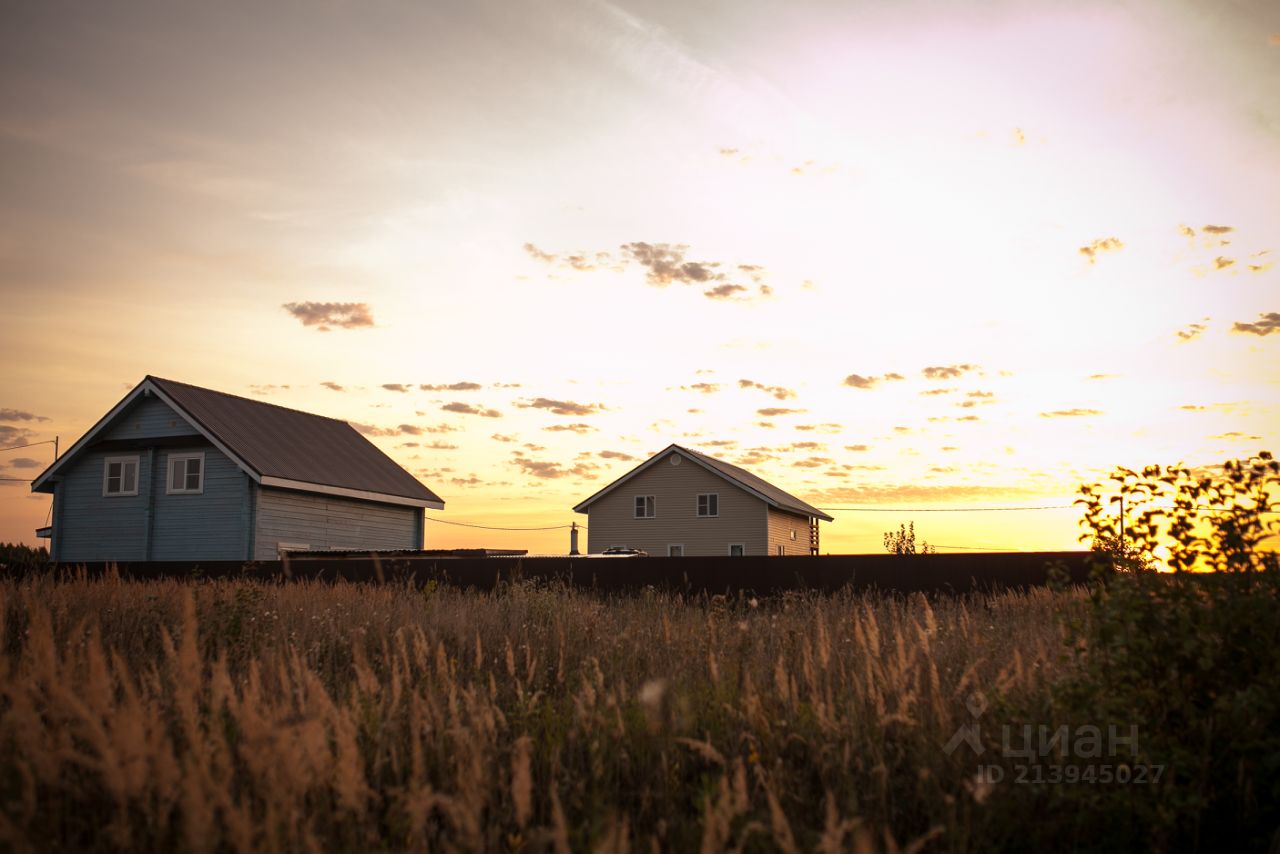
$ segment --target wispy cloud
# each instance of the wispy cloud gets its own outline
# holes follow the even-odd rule
[[[599,458],[622,461],[633,461],[637,458],[632,455],[624,452],[606,450],[598,453]]]
[[[526,402],[517,402],[516,406],[520,408],[530,408],[546,410],[558,415],[579,416],[592,415],[607,408],[602,404],[584,404],[571,401],[565,401],[538,397]]]
[[[1232,331],[1238,333],[1252,334],[1259,336],[1266,336],[1274,332],[1280,331],[1280,312],[1270,312],[1266,313],[1260,313],[1258,322],[1237,322],[1233,324]]]
[[[512,464],[518,467],[526,474],[543,479],[558,479],[568,477],[579,477],[585,479],[594,479],[599,476],[595,473],[600,467],[596,464],[584,461],[578,461],[573,465],[567,467],[558,462],[533,460],[521,455],[512,459]]]
[[[0,443],[6,446],[29,442],[35,435],[27,428],[13,426],[4,424],[0,424]]]
[[[436,392],[441,391],[469,391],[480,390],[482,385],[472,382],[457,382],[449,384],[439,384],[435,385],[427,384],[419,384],[419,390]]]
[[[554,432],[572,432],[578,434],[582,434],[594,431],[598,428],[584,423],[573,423],[569,424],[557,424],[541,428],[545,431]]]
[[[719,392],[721,387],[718,383],[713,383],[700,382],[685,386],[680,386],[681,390],[690,391],[694,391],[703,394],[713,394]]]
[[[764,392],[772,396],[778,400],[786,400],[795,398],[797,393],[793,390],[785,387],[772,385],[763,384],[749,379],[740,379],[738,382],[739,387],[743,389],[756,389]]]
[[[381,384],[381,388],[385,390],[400,393],[407,393],[411,390],[408,385],[400,383],[386,383]]]
[[[325,388],[337,392],[342,392],[347,391],[345,387],[333,381],[325,381],[319,384]]]
[[[1177,330],[1176,335],[1179,339],[1185,342],[1193,340],[1201,336],[1206,331],[1207,327],[1204,323],[1192,323],[1183,329]]]
[[[1102,253],[1118,251],[1125,246],[1117,237],[1107,237],[1093,240],[1089,245],[1080,247],[1077,252],[1086,257],[1090,264],[1096,263],[1097,256]]]
[[[1202,226],[1202,231],[1209,234],[1220,235],[1232,232],[1235,229],[1231,226],[1212,225],[1211,224]]]
[[[366,303],[308,302],[285,303],[282,307],[307,327],[316,327],[318,331],[327,332],[334,328],[350,329],[375,326],[370,306]]]
[[[504,443],[513,443],[519,440],[519,436],[504,434],[495,434],[490,435],[492,440]]]
[[[704,296],[711,299],[722,300],[734,298],[738,294],[746,293],[748,290],[745,286],[729,283],[714,286],[704,291]]]
[[[965,364],[946,366],[929,366],[922,369],[922,376],[930,380],[942,380],[959,378],[965,374],[980,370],[978,365]]]
[[[840,432],[843,428],[843,424],[832,422],[826,422],[824,423],[794,425],[793,429],[804,432],[815,432],[827,434],[832,434]]]
[[[891,372],[878,377],[876,376],[866,376],[858,374],[850,374],[843,380],[843,385],[850,387],[862,389],[871,389],[883,381],[901,381],[905,379],[903,375]]]
[[[769,407],[756,410],[758,414],[765,417],[773,417],[782,416],[805,413],[808,410],[802,409],[784,408],[776,407]]]
[[[1074,408],[1072,409],[1041,412],[1040,416],[1046,418],[1059,418],[1090,417],[1104,415],[1102,411],[1084,408]]]
[[[474,415],[491,418],[502,417],[502,413],[494,409],[479,407],[460,402],[452,402],[443,405],[440,407],[442,411]]]
[[[31,413],[26,411],[9,408],[0,408],[0,422],[46,422],[51,419]]]

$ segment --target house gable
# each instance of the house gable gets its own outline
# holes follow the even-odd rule
[[[670,452],[659,456],[658,463],[640,467],[620,485],[592,499],[589,506],[588,551],[598,553],[612,546],[627,546],[641,549],[655,556],[666,556],[673,545],[681,546],[684,555],[728,555],[730,544],[743,545],[745,554],[766,554],[768,532],[768,506],[764,500],[682,455],[673,454],[680,462],[672,465]],[[653,518],[636,518],[636,496],[653,496]],[[699,515],[698,495],[716,495],[715,516]]]

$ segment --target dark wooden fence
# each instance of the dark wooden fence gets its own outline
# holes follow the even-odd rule
[[[833,591],[847,586],[859,590],[964,592],[995,589],[1021,589],[1046,584],[1051,567],[1060,567],[1073,582],[1084,583],[1105,559],[1093,552],[1048,552],[916,555],[908,557],[891,555],[770,556],[748,557],[530,557],[446,558],[399,553],[296,556],[286,561],[242,562],[134,562],[64,565],[53,568],[57,572],[84,572],[92,576],[115,571],[127,579],[194,578],[237,578],[273,582],[296,579],[335,581],[425,584],[431,582],[487,590],[504,583],[523,581],[555,581],[606,592],[624,592],[650,587],[694,593],[752,592],[765,595],[791,590]]]

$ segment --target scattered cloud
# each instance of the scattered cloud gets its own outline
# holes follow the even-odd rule
[[[262,384],[251,384],[250,389],[253,394],[264,396],[269,395],[281,390],[286,390],[290,389],[290,385]]]
[[[834,460],[826,457],[813,456],[804,459],[796,460],[791,463],[792,467],[803,468],[818,468],[829,465],[834,464]]]
[[[773,407],[762,408],[757,410],[758,414],[765,417],[770,417],[783,416],[803,413],[808,410],[802,409],[798,409]]]
[[[496,441],[506,443],[512,443],[518,441],[518,437],[514,435],[500,434],[494,433],[490,438]]]
[[[1176,332],[1176,336],[1184,342],[1193,340],[1201,336],[1208,327],[1202,323],[1190,323],[1187,327]]]
[[[536,260],[546,263],[553,263],[557,260],[557,256],[553,254],[545,252],[530,242],[526,242],[523,246],[524,251]]]
[[[337,392],[342,392],[347,391],[345,387],[333,381],[325,381],[319,384],[325,388]]]
[[[761,383],[748,379],[740,379],[738,382],[739,387],[743,389],[758,389],[772,396],[778,400],[784,400],[796,398],[796,391],[780,386],[773,386]]]
[[[518,456],[513,460],[513,464],[521,469],[525,474],[544,479],[557,479],[567,477],[580,477],[586,479],[594,479],[599,476],[593,473],[600,467],[596,464],[584,461],[579,461],[569,468],[555,461],[540,461]]]
[[[725,275],[716,271],[721,265],[717,262],[691,261],[684,260],[689,247],[683,244],[632,242],[621,246],[624,255],[647,269],[646,279],[650,285],[664,287],[674,282],[686,284],[707,284],[723,280]]]
[[[370,307],[367,303],[309,302],[284,303],[283,308],[302,323],[306,327],[316,327],[319,332],[329,332],[333,328],[349,329],[375,326]]]
[[[1086,257],[1090,264],[1096,263],[1096,258],[1099,253],[1117,251],[1123,248],[1124,244],[1117,237],[1108,237],[1094,240],[1088,245],[1080,247],[1077,251]]]
[[[885,374],[880,377],[870,376],[865,376],[858,374],[850,374],[844,379],[843,385],[855,388],[864,389],[868,389],[872,388],[882,381],[900,381],[905,380],[904,376],[897,373],[891,372]]]
[[[869,446],[865,444],[856,444],[852,445],[845,445],[843,449],[853,452],[864,452],[869,450]]]
[[[717,152],[722,156],[729,157],[733,157],[739,154],[740,150],[735,147],[720,147]]]
[[[491,418],[502,417],[502,413],[494,409],[479,407],[460,402],[451,402],[440,407],[442,411],[474,415]]]
[[[1221,256],[1215,258],[1214,263],[1215,269],[1224,269],[1235,264],[1235,260]]]
[[[693,391],[704,394],[711,394],[719,392],[721,388],[719,384],[713,383],[700,382],[685,386],[680,386],[681,390],[689,391]]]
[[[1179,224],[1178,229],[1179,233],[1188,238],[1193,240],[1196,235],[1196,230],[1184,224]]]
[[[1094,417],[1104,414],[1102,411],[1084,408],[1075,408],[1067,410],[1058,410],[1045,412],[1041,412],[1040,416],[1046,418]]]
[[[385,390],[400,393],[408,393],[411,388],[407,385],[399,383],[385,383],[380,386]]]
[[[592,415],[607,408],[602,404],[583,404],[570,401],[565,401],[538,397],[528,402],[517,402],[516,407],[527,408],[543,409],[559,415],[580,416]]]
[[[28,442],[34,435],[30,430],[26,428],[0,424],[0,442],[7,446],[12,444]]]
[[[726,283],[710,288],[704,292],[704,296],[711,299],[729,299],[740,293],[746,292],[749,290],[744,286],[736,284]]]
[[[45,464],[35,459],[24,457],[20,457],[9,461],[9,467],[15,469],[29,469],[42,468]]]
[[[422,391],[469,391],[480,390],[482,385],[472,382],[456,382],[451,384],[441,384],[437,385],[423,384],[419,384],[418,388]]]
[[[959,378],[965,374],[979,370],[979,365],[965,364],[946,366],[927,366],[922,371],[922,375],[928,380],[942,380]]]
[[[842,424],[831,422],[826,423],[794,425],[794,429],[798,431],[809,432],[817,432],[827,434],[839,433],[843,428]]]
[[[1114,379],[1119,377],[1119,374],[1109,373],[1095,373],[1097,374],[1092,374],[1087,377],[1088,380],[1098,381]]]
[[[1218,235],[1229,233],[1235,229],[1231,226],[1210,225],[1202,226],[1202,231],[1206,233]]]
[[[1248,323],[1242,322],[1233,323],[1232,332],[1251,334],[1261,336],[1266,336],[1274,332],[1280,331],[1280,312],[1270,312],[1266,313],[1260,313],[1258,321]]]
[[[637,458],[624,452],[607,450],[598,453],[599,458],[623,461],[633,461]]]
[[[1257,441],[1262,440],[1262,437],[1257,435],[1250,435],[1236,431],[1232,431],[1210,437],[1210,438],[1218,440]]]
[[[583,423],[573,423],[571,424],[557,424],[541,428],[545,431],[556,432],[572,432],[578,434],[582,434],[596,430],[593,426]]]
[[[934,389],[927,389],[918,393],[922,396],[933,396],[949,394],[956,392],[958,390],[954,388],[936,388]]]
[[[466,478],[458,477],[449,478],[449,483],[461,487],[476,486],[484,482],[474,474],[472,474]]]
[[[441,422],[443,423],[422,428],[423,432],[434,434],[440,434],[460,431],[462,428]]]
[[[421,435],[422,430],[412,425],[403,424],[395,427],[383,427],[355,422],[348,422],[356,431],[366,436],[377,437],[391,437],[403,435]]]
[[[0,422],[46,422],[50,420],[48,417],[40,416],[26,411],[9,408],[0,408]]]

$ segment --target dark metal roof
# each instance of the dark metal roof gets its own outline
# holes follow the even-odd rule
[[[308,483],[436,502],[442,500],[346,422],[157,377],[146,378],[215,439],[263,477],[273,477]]]
[[[693,450],[679,446],[675,446],[709,466],[724,476],[745,486],[765,496],[780,509],[787,510],[808,516],[815,517],[829,521],[834,519],[822,511],[795,497],[742,468]]]
[[[673,444],[663,450],[573,508],[577,512],[585,512],[585,508],[627,480],[653,465],[673,450],[680,453],[733,483],[757,495],[769,504],[781,510],[828,521],[835,521],[829,515],[784,491],[742,468],[693,450]]]

